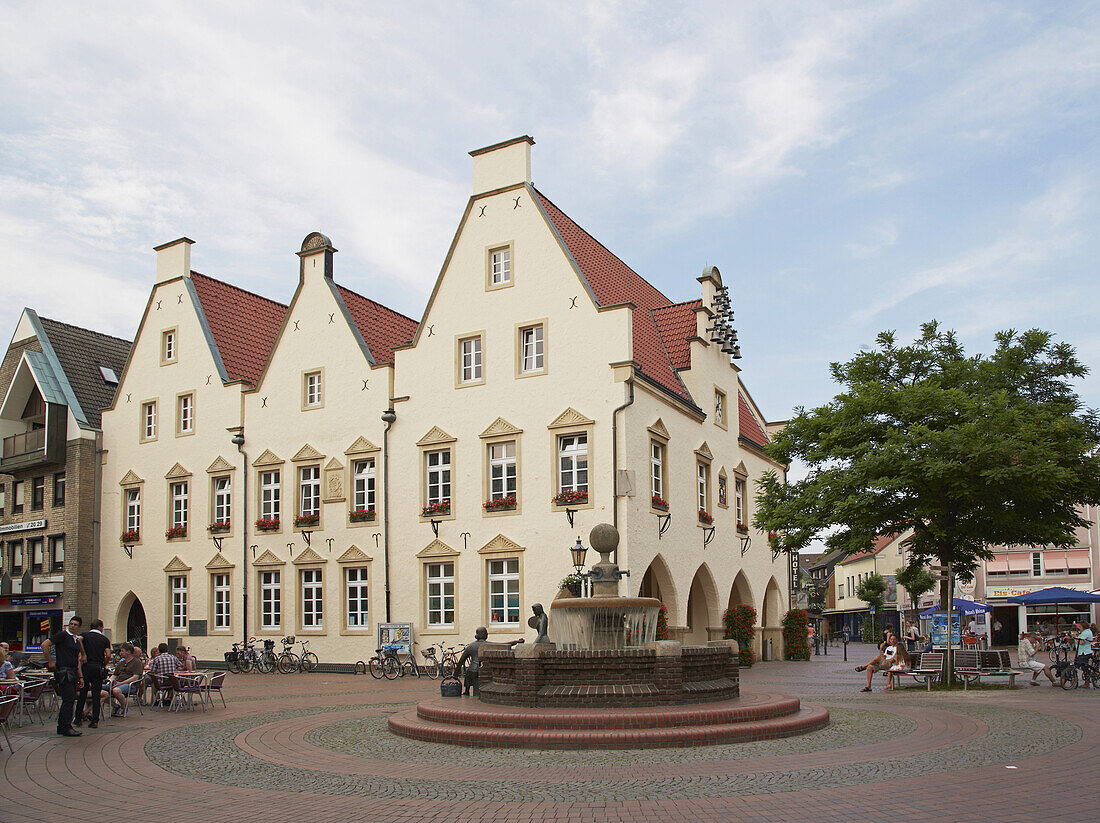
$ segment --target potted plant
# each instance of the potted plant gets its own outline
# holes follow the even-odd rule
[[[653,494],[651,500],[651,506],[655,509],[667,512],[669,508],[669,503],[657,494]]]
[[[516,510],[517,502],[515,494],[499,498],[493,498],[484,502],[483,507],[486,512],[508,511]]]
[[[748,534],[748,528],[747,524],[741,522],[737,522],[736,529],[739,534]]]
[[[752,641],[755,633],[756,611],[751,605],[739,604],[727,609],[723,615],[724,635],[725,639],[733,639],[737,641],[739,646],[739,665],[743,667],[752,667],[755,658],[752,649]]]
[[[552,503],[557,506],[561,506],[582,505],[588,503],[588,494],[587,490],[562,490],[552,498]]]
[[[563,578],[559,585],[559,589],[569,591],[572,596],[576,597],[580,597],[582,593],[583,579],[576,573],[570,574]]]
[[[187,533],[187,527],[184,525],[175,525],[166,530],[165,535],[166,539],[173,539],[186,537]]]
[[[360,509],[353,509],[349,514],[349,518],[350,522],[372,522],[375,518],[375,510],[372,506],[368,508]]]
[[[120,537],[120,543],[130,545],[139,542],[140,537],[139,530],[135,529],[127,530],[122,533]]]
[[[449,499],[444,499],[430,503],[422,509],[421,517],[431,518],[449,515],[451,511],[451,503]]]
[[[319,519],[319,515],[315,514],[310,514],[306,515],[297,515],[294,519],[294,526],[297,528],[301,528],[318,525]]]
[[[231,524],[229,520],[220,520],[219,521],[215,521],[207,528],[213,533],[225,532],[229,530]]]
[[[708,526],[713,524],[713,516],[708,512],[704,509],[698,509],[698,518],[700,523]]]
[[[280,519],[277,517],[261,517],[255,521],[255,526],[258,531],[266,532],[277,531],[280,527]]]

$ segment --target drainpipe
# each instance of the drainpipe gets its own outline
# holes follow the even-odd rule
[[[629,392],[627,401],[614,410],[612,416],[613,471],[613,526],[618,530],[618,499],[617,490],[618,454],[617,423],[618,413],[634,403],[634,384],[633,379],[627,379],[627,384]],[[618,548],[616,547],[613,558],[615,563],[618,564]]]
[[[381,418],[386,424],[383,436],[383,507],[385,594],[385,621],[390,623],[390,575],[389,552],[389,482],[388,459],[388,433],[396,418],[395,410],[391,407],[382,414]]]
[[[243,561],[242,566],[242,618],[243,642],[247,645],[248,635],[248,540],[247,527],[248,517],[247,513],[248,491],[248,463],[247,454],[243,447],[245,440],[242,429],[234,434],[230,441],[236,446],[243,459],[242,492],[241,521]]]
[[[89,613],[101,619],[103,615],[99,615],[100,561],[102,546],[101,536],[102,486],[102,474],[103,436],[101,430],[96,432],[94,452],[96,456],[93,474],[93,524],[91,554],[91,586],[89,608]],[[44,565],[46,556],[44,552]],[[64,581],[62,587],[64,592]],[[64,570],[62,574],[64,579]]]

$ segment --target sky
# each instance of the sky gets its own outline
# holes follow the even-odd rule
[[[513,2],[28,3],[0,1],[0,329],[14,329],[24,305],[50,318],[131,338],[153,284],[154,246],[187,235],[194,269],[286,303],[296,287],[300,243],[314,229],[333,238],[336,281],[419,320],[471,191],[471,150],[524,134],[533,136],[532,179],[542,192],[673,301],[697,298],[702,268],[716,264],[730,290],[742,352],[742,378],[769,421],[827,402],[836,392],[827,364],[850,357],[887,328],[910,340],[930,318],[957,330],[970,352],[990,352],[996,330],[1044,328],[1073,345],[1094,372],[1077,385],[1085,404],[1100,408],[1100,338],[1096,308],[1100,244],[1100,4],[1084,2]]]

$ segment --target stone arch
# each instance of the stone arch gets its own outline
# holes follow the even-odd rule
[[[130,640],[140,640],[145,644],[143,648],[148,648],[148,624],[143,605],[137,595],[131,589],[121,600],[116,612],[112,634],[112,640],[118,644]]]
[[[643,575],[640,583],[639,596],[648,597],[654,597],[661,600],[665,606],[670,622],[674,621],[679,613],[678,608],[678,601],[675,584],[669,567],[661,554],[657,554],[650,563]]]
[[[774,576],[769,581],[764,594],[761,621],[761,626],[769,628],[778,627],[782,618],[782,592]]]
[[[755,606],[756,602],[748,579],[743,570],[740,569],[732,584],[730,591],[727,607],[731,607],[735,605],[744,605]]]
[[[705,645],[710,638],[708,629],[714,628],[720,631],[721,622],[718,610],[718,592],[713,575],[707,564],[703,562],[695,573],[689,590],[687,603],[685,643],[691,645]]]

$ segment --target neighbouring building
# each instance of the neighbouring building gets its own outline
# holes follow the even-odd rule
[[[131,345],[128,341],[42,317],[27,307],[22,313],[0,368],[0,438],[0,542],[2,561],[0,580],[0,637],[15,651],[39,651],[42,639],[61,628],[63,613],[95,614],[100,609],[98,554],[96,521],[100,491],[101,410],[110,404]]]
[[[187,238],[157,248],[157,276],[113,407],[104,413],[103,616],[116,635],[178,638],[203,659],[217,658],[241,635],[305,637],[324,662],[351,662],[374,653],[380,624],[409,624],[419,644],[466,641],[481,624],[497,639],[522,636],[534,602],[549,605],[572,566],[568,549],[602,521],[619,527],[623,593],[657,596],[666,604],[671,634],[695,643],[722,636],[722,610],[734,603],[751,603],[760,615],[756,651],[781,654],[781,623],[797,573],[750,525],[756,483],[764,471],[785,472],[763,452],[772,430],[740,379],[729,294],[716,267],[696,278],[697,298],[674,303],[588,234],[531,183],[529,137],[474,151],[473,190],[422,317],[414,321],[340,285],[334,244],[321,233],[308,234],[298,254],[298,287],[287,307],[192,271]]]

